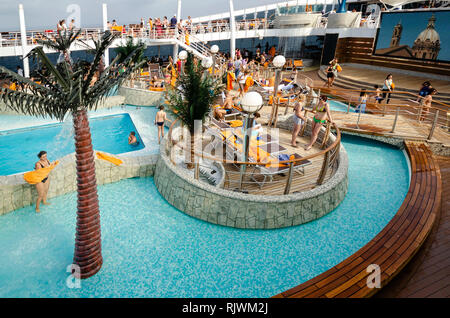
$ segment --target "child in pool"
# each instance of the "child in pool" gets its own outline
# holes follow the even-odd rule
[[[131,145],[135,146],[139,144],[139,142],[136,137],[134,131],[130,132],[130,133],[128,137],[128,144]]]

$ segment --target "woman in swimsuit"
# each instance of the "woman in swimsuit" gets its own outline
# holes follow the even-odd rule
[[[304,124],[306,119],[304,115],[302,113],[303,107],[305,103],[306,99],[306,95],[301,94],[299,98],[299,101],[295,103],[293,119],[294,119],[294,125],[292,135],[291,144],[293,147],[297,147],[296,140],[297,137],[303,124]]]
[[[47,202],[47,195],[49,188],[50,182],[49,177],[45,177],[41,182],[36,184],[36,188],[38,193],[38,197],[36,203],[36,212],[39,213],[40,211],[40,206],[41,200],[44,205],[48,205],[51,204]],[[49,160],[47,158],[47,153],[46,151],[42,151],[37,155],[39,159],[39,160],[35,165],[35,170],[41,169],[42,168],[49,167],[51,164]]]
[[[327,119],[326,120],[327,116],[330,122],[332,122],[332,118],[330,113],[329,106],[327,102],[327,97],[325,96],[321,96],[319,100],[319,103],[315,106],[313,112],[315,109],[315,114],[313,118],[312,124],[311,139],[309,144],[305,146],[305,150],[307,150],[311,149],[317,138],[321,127],[322,127],[322,124],[326,123]]]
[[[392,74],[388,74],[384,82],[382,90],[383,92],[382,99],[383,101],[386,97],[387,96],[386,104],[389,104],[391,94],[392,90],[392,86],[393,80]]]
[[[334,79],[333,65],[331,64],[327,67],[326,71],[327,75],[327,81],[324,86],[327,85],[328,89],[329,88],[332,86]]]

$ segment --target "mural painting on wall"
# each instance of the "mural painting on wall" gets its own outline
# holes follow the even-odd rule
[[[450,61],[450,36],[448,30],[450,26],[450,11],[426,11],[422,12],[391,12],[383,13],[380,25],[380,29],[376,40],[375,51],[375,55],[385,55],[395,57],[440,61]]]

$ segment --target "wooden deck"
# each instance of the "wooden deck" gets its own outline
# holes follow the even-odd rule
[[[442,298],[446,298],[450,297],[450,255],[449,251],[450,235],[450,158],[446,157],[437,157],[442,179],[442,193],[441,214],[424,245],[417,254],[398,276],[376,295],[376,297],[403,298],[433,298],[437,297]]]
[[[247,170],[247,175],[244,181],[243,189],[250,194],[267,195],[283,195],[288,177],[288,173],[275,175],[272,182],[269,181],[261,187],[251,179],[251,173],[255,172],[254,178],[259,181],[262,181],[262,177],[254,167],[248,165]],[[290,193],[305,191],[309,190],[317,186],[317,181],[323,164],[324,154],[311,159],[311,164],[304,167],[304,176],[298,173],[294,173]],[[296,153],[303,157],[317,153],[321,151],[319,138],[313,148],[306,152],[303,147],[309,143],[310,137],[297,137],[297,148],[290,146],[291,136],[291,132],[279,129],[279,137],[280,145],[286,148],[285,154],[290,155]],[[231,164],[225,164],[226,178],[224,188],[232,190],[239,186],[240,176],[238,168]],[[325,182],[331,177],[334,172],[330,168],[325,178]]]
[[[423,244],[431,230],[440,209],[442,188],[440,170],[429,149],[424,143],[404,142],[411,162],[411,179],[409,191],[402,205],[395,216],[377,236],[357,252],[339,264],[318,276],[298,286],[273,297],[280,298],[323,297],[329,298],[340,297],[369,297],[375,294],[380,289],[367,287],[367,279],[372,272],[367,272],[368,265],[375,264],[381,267],[381,287],[383,287],[397,275],[411,259]]]
[[[396,90],[402,91],[403,90],[411,90],[415,92],[418,92],[423,82],[427,80],[431,82],[433,87],[437,89],[439,93],[450,93],[450,81],[444,80],[432,79],[430,80],[426,75],[420,76],[412,75],[399,71],[390,71],[393,77],[393,80],[396,86]],[[358,66],[343,65],[343,69],[340,75],[354,80],[358,82],[364,83],[377,84],[382,86],[387,74],[386,72],[374,69],[368,69],[363,66],[357,67]]]
[[[392,131],[395,115],[389,115],[383,116],[367,113],[361,114],[359,122],[357,127],[358,113],[349,113],[332,111],[332,117],[342,131],[358,132],[357,133],[400,138],[405,139],[426,141],[430,131],[430,125],[411,120],[402,115],[399,115],[394,132],[390,132]],[[450,146],[450,134],[440,127],[436,127],[432,137],[429,142],[441,143],[447,146]]]

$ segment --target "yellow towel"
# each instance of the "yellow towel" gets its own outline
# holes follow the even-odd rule
[[[234,128],[237,127],[241,127],[243,124],[241,120],[234,120],[229,122],[230,126]]]
[[[49,175],[50,173],[59,162],[60,161],[56,161],[56,162],[48,167],[41,168],[36,170],[24,173],[23,177],[26,182],[30,184],[35,184],[39,183]]]
[[[97,158],[100,159],[108,161],[118,166],[122,164],[123,162],[122,160],[116,157],[109,155],[105,153],[99,152],[97,150],[96,155],[97,153]]]

